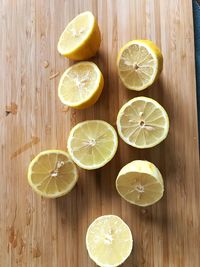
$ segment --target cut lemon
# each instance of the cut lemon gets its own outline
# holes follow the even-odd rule
[[[106,215],[97,218],[89,227],[87,231],[86,238],[86,246],[90,257],[98,266],[105,267],[112,267],[121,265],[128,257],[132,251],[133,243],[132,235],[130,230],[128,226],[122,219],[117,216],[113,215]]]
[[[145,97],[137,97],[132,99],[122,106],[118,114],[117,119],[117,126],[118,132],[121,138],[128,144],[134,147],[141,148],[147,148],[152,147],[158,144],[165,139],[168,133],[169,129],[169,121],[167,113],[161,105],[153,99]]]
[[[139,206],[148,206],[153,204],[162,198],[164,190],[163,180],[160,172],[157,167],[153,164],[147,161],[136,160],[128,164],[123,167],[119,173],[116,182],[116,187],[118,192],[124,199],[132,204],[135,204]]]
[[[163,57],[159,49],[152,41],[146,40],[133,40],[124,45],[119,52],[117,62],[118,72],[119,76],[125,87],[132,90],[140,91],[147,88],[149,86],[158,78],[162,70],[163,64]]]
[[[66,27],[59,39],[57,47],[59,53],[71,59],[76,60],[84,60],[94,56],[99,48],[101,41],[100,31],[97,23],[96,19],[92,13],[87,11],[80,14],[73,19]]]
[[[98,99],[102,91],[104,82],[103,76],[97,65],[91,62],[81,62],[73,65],[66,70],[63,74],[60,80],[58,88],[58,95],[62,103],[68,106],[79,109],[83,109],[88,107],[94,104]]]
[[[115,129],[111,125],[104,121],[98,120],[89,120],[77,124],[71,131],[69,135],[67,147],[70,155],[74,162],[79,166],[83,168],[88,170],[95,169],[99,168],[103,166],[111,160],[115,154],[117,149],[118,143],[117,135]]]
[[[28,181],[33,190],[39,194],[45,197],[52,198],[56,198],[64,195],[68,193],[75,185],[77,181],[78,177],[77,169],[75,165],[69,157],[67,153],[63,151],[57,150],[48,150],[40,153],[32,160],[29,166],[28,171]]]

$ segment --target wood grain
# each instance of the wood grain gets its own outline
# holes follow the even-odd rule
[[[0,198],[0,266],[11,267],[19,266],[30,267],[91,267],[95,265],[88,257],[85,245],[85,235],[88,225],[98,216],[105,214],[117,214],[129,224],[134,236],[134,254],[124,263],[123,267],[200,267],[199,249],[200,245],[200,229],[199,225],[200,203],[199,165],[195,79],[192,1],[188,0],[123,0],[75,0],[46,1],[29,0],[0,0],[0,60],[1,64],[0,79],[1,86],[0,109],[0,165],[1,175]],[[140,95],[149,96],[159,101],[165,108],[169,114],[171,125],[169,136],[162,144],[152,149],[142,150],[133,149],[120,140],[117,156],[105,167],[96,171],[80,171],[80,178],[76,187],[68,196],[55,200],[46,200],[33,193],[27,183],[27,168],[31,159],[43,149],[66,149],[66,139],[71,127],[80,121],[96,118],[106,120],[115,126],[116,116],[119,109],[127,100]],[[79,13],[90,9],[97,17],[103,38],[98,55],[92,60],[97,62],[104,75],[105,81],[104,91],[97,104],[89,109],[82,111],[64,108],[57,97],[57,88],[60,76],[49,79],[55,73],[62,73],[72,62],[62,57],[57,53],[56,46],[60,34],[69,20]],[[164,70],[158,82],[152,87],[141,93],[129,91],[123,87],[117,76],[116,65],[116,56],[120,47],[130,39],[152,39],[161,49],[164,56]],[[146,159],[156,164],[162,172],[165,182],[165,193],[163,199],[155,205],[144,209],[133,206],[122,200],[116,192],[114,182],[120,168],[134,159]],[[14,112],[6,109],[14,105]]]

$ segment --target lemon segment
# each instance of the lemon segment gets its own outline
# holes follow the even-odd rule
[[[58,88],[58,95],[62,103],[70,107],[78,109],[83,109],[88,107],[94,104],[98,99],[101,94],[103,88],[104,82],[103,76],[97,65],[92,62],[81,62],[73,65],[66,70],[63,74],[60,80]]]
[[[95,55],[99,48],[101,41],[101,37],[99,28],[96,19],[92,13],[87,11],[80,14],[73,19],[66,27],[59,39],[57,47],[59,53],[73,60],[85,60]]]
[[[125,87],[132,90],[140,91],[145,89],[154,83],[154,82],[159,76],[162,70],[163,66],[163,57],[161,52],[157,46],[153,42],[149,40],[133,40],[124,45],[120,50],[118,54],[117,63],[118,72],[119,76]]]
[[[163,107],[159,103],[154,100],[150,98],[144,97],[137,97],[132,99],[123,105],[118,114],[117,119],[117,126],[118,132],[121,138],[128,144],[134,147],[141,148],[147,148],[152,147],[158,144],[163,141],[166,137],[168,133],[169,129],[169,121],[167,113]]]
[[[63,151],[59,150],[48,150],[40,153],[32,160],[29,166],[28,171],[28,181],[33,190],[37,193],[45,197],[50,198],[56,198],[64,195],[68,193],[75,185],[78,179],[78,174],[77,169],[75,165],[69,157],[67,153]]]
[[[161,174],[157,167],[154,164],[147,161],[137,160],[130,162],[122,168],[117,177],[116,182],[116,188],[119,194],[127,201],[133,204],[140,206],[147,206],[151,205],[155,203],[161,199],[163,195],[164,189],[163,179]]]
[[[128,226],[122,219],[117,216],[113,215],[106,215],[99,217],[94,221],[89,227],[87,231],[86,238],[86,246],[90,257],[98,266],[105,267],[112,267],[121,265],[129,256],[132,250],[133,245],[133,241],[131,232]]]
[[[117,135],[115,129],[108,123],[104,121],[98,120],[89,120],[77,124],[70,132],[67,145],[68,150],[70,155],[73,160],[79,167],[90,170],[99,168],[103,166],[107,163],[113,158],[115,154],[117,149],[118,143]]]

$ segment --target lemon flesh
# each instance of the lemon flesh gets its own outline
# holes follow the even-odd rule
[[[91,62],[82,62],[75,64],[67,69],[63,74],[60,80],[58,88],[58,95],[62,103],[68,106],[79,109],[83,109],[88,107],[94,104],[98,99],[102,91],[104,82],[103,76],[97,65]]]
[[[162,198],[164,190],[164,186],[162,176],[159,170],[154,164],[147,161],[136,160],[124,166],[119,173],[116,182],[116,188],[119,194],[127,201],[133,204],[140,206],[147,206],[151,205],[155,203]]]
[[[132,99],[123,105],[118,114],[117,119],[117,126],[118,132],[121,138],[128,144],[134,147],[141,148],[147,148],[152,147],[158,144],[165,139],[168,133],[169,129],[169,121],[167,113],[161,105],[153,99],[145,97],[137,97]]]
[[[70,132],[67,145],[69,153],[74,162],[79,166],[83,168],[88,170],[95,169],[99,168],[103,166],[111,160],[115,154],[117,149],[118,143],[117,135],[115,129],[111,125],[104,121],[98,120],[89,120],[77,124]]]
[[[128,257],[132,251],[133,243],[132,235],[130,230],[128,226],[122,219],[117,216],[113,215],[106,215],[97,218],[89,227],[87,231],[86,238],[86,246],[90,257],[98,266],[105,267],[112,267],[121,265]]]
[[[149,86],[154,83],[154,82],[159,76],[162,70],[163,66],[163,57],[159,49],[152,41],[148,40],[133,40],[124,45],[121,49],[118,54],[117,64],[118,72],[119,76],[125,87],[132,90],[140,91],[147,88]]]
[[[78,179],[78,175],[76,166],[69,157],[67,153],[63,151],[57,150],[48,150],[40,153],[32,160],[29,166],[28,171],[28,181],[33,190],[44,197],[53,198],[59,197],[68,193],[75,185]]]
[[[76,60],[84,60],[94,56],[99,48],[101,40],[100,31],[96,19],[92,13],[87,11],[80,14],[73,19],[66,27],[59,39],[57,47],[59,53],[71,59]]]

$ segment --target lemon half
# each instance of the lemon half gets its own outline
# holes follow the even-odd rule
[[[162,198],[164,190],[163,178],[159,170],[154,164],[147,161],[136,160],[129,163],[122,168],[117,177],[116,182],[116,188],[118,192],[124,199],[132,204],[135,204],[139,206],[147,206],[151,205],[155,203]]]
[[[77,124],[70,132],[67,145],[68,150],[71,157],[76,164],[81,167],[88,170],[100,168],[110,161],[114,156],[116,152],[118,144],[118,140],[116,132],[114,128],[108,123],[104,121],[100,120],[89,120]]]
[[[125,87],[132,90],[140,91],[147,88],[149,86],[154,83],[154,82],[159,76],[162,70],[163,66],[163,57],[161,52],[157,46],[153,42],[149,40],[133,40],[124,45],[120,50],[118,54],[117,63],[118,72],[119,76]]]
[[[98,99],[101,94],[103,88],[104,82],[103,76],[97,65],[92,62],[84,61],[86,62],[81,62],[73,65],[66,70],[63,74],[60,80],[58,88],[58,95],[62,103],[70,107],[78,109],[83,109],[88,107],[94,104]]]
[[[97,23],[96,19],[92,13],[87,11],[80,14],[73,19],[66,27],[59,39],[57,47],[59,53],[71,59],[76,60],[84,60],[89,58],[95,55],[99,48],[101,41],[100,31]]]
[[[137,97],[132,99],[123,105],[118,114],[117,119],[117,126],[118,132],[121,138],[128,144],[134,147],[141,148],[147,148],[152,147],[158,144],[165,139],[168,133],[169,129],[169,121],[167,113],[163,107],[156,101],[150,98],[144,97]]]
[[[75,185],[78,179],[78,174],[77,169],[75,165],[69,157],[67,153],[63,151],[59,150],[48,150],[40,153],[32,160],[29,166],[28,171],[28,181],[33,190],[37,193],[45,197],[52,198],[56,198],[64,195],[68,193]]]
[[[86,246],[90,257],[98,266],[105,267],[112,267],[121,265],[128,257],[132,251],[133,243],[132,235],[130,230],[128,226],[122,219],[117,216],[113,215],[106,215],[99,217],[94,221],[89,227],[87,231],[86,238]]]

